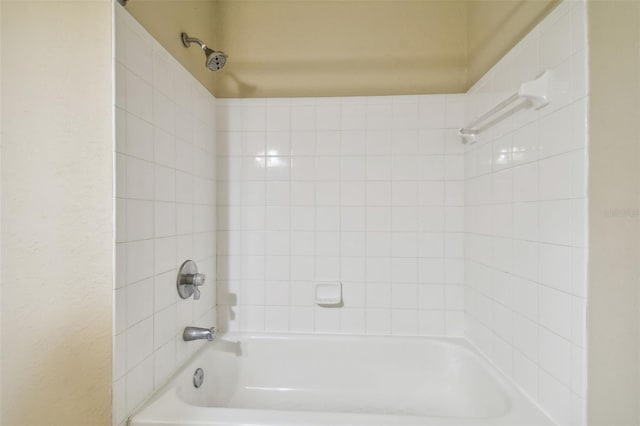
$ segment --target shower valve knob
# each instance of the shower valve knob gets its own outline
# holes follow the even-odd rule
[[[200,291],[197,287],[204,285],[205,281],[205,275],[198,272],[197,264],[191,260],[187,260],[180,268],[177,278],[177,289],[179,294],[182,299],[187,299],[193,295],[196,300],[200,298]]]
[[[185,285],[191,285],[200,286],[204,284],[205,280],[205,275],[200,273],[196,273],[194,274],[186,274],[182,277],[184,286]]]

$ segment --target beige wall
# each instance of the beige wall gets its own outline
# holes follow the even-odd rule
[[[85,1],[6,1],[2,3],[1,31],[2,145],[1,167],[2,251],[1,345],[2,349],[2,411],[0,421],[3,425],[110,425],[112,286],[112,116],[111,3],[107,0]]]
[[[188,1],[163,0],[130,0],[126,9],[217,97],[341,96],[464,92],[549,12],[558,0],[517,0],[511,1],[489,0],[363,0],[341,1],[313,0],[214,0]],[[186,49],[180,44],[178,35],[183,30],[201,38],[213,48],[224,51],[230,56],[227,66],[217,74],[206,71],[203,64],[204,56],[197,48]]]
[[[228,67],[220,73],[217,96],[222,97],[329,96],[370,95],[461,92],[466,89],[465,59],[467,54],[465,29],[466,3],[462,1],[413,1],[409,0],[365,1],[260,1],[256,0],[238,1],[220,0],[216,16],[216,26],[219,30],[219,44],[230,56]]]
[[[468,0],[467,38],[468,42],[467,75],[469,88],[480,78],[521,39],[527,34],[558,4],[560,0],[529,0],[507,1],[483,0]]]
[[[210,47],[216,50],[221,50],[217,46],[217,35],[219,31],[215,24],[215,0],[130,0],[126,6],[126,10],[167,50],[211,92],[215,95],[215,86],[217,74],[207,70],[205,66],[205,56],[200,47],[194,44],[188,49],[183,46],[180,36],[181,32],[187,32],[190,36],[199,38]]]
[[[638,209],[640,205],[640,62],[640,2],[607,2],[590,0],[588,6],[590,81],[589,130],[590,134],[589,151],[589,256],[588,279],[589,286],[588,323],[588,421],[590,425],[636,425],[640,423],[639,405],[639,329],[638,306],[640,266],[640,238]]]

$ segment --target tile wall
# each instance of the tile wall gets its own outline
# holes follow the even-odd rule
[[[587,75],[585,2],[564,1],[469,91],[467,102],[467,120],[473,118],[516,90],[520,82],[532,79],[545,69],[553,69],[555,82],[551,95],[551,104],[539,111],[521,110],[482,134],[478,142],[467,147],[465,153],[465,324],[467,337],[560,424],[585,424],[586,373],[585,332],[586,283],[585,278],[586,217]]]
[[[119,424],[199,346],[182,342],[179,333],[186,324],[213,325],[216,314],[215,279],[217,275],[217,321],[222,329],[235,330],[414,335],[464,335],[560,424],[584,424],[586,378],[585,369],[586,123],[587,115],[586,20],[583,2],[564,1],[465,95],[220,100],[216,101],[120,7],[116,5],[116,252],[114,376],[114,422]],[[521,110],[481,134],[477,143],[464,147],[455,133],[459,127],[512,93],[519,85],[549,67],[556,75],[551,105],[539,111]],[[200,301],[179,301],[173,289],[177,266],[187,258],[194,258],[209,278]],[[313,283],[342,281],[344,305],[336,308],[318,307],[313,300]]]
[[[116,260],[114,346],[114,424],[121,424],[127,415],[167,379],[202,343],[182,341],[181,332],[186,325],[211,326],[215,324],[215,258],[216,222],[215,99],[147,33],[121,6],[114,2],[115,13],[116,135],[115,157],[116,181]],[[177,295],[175,282],[178,266],[187,259],[194,259],[207,278],[200,300],[181,300]]]
[[[461,335],[463,330],[463,233],[464,173],[463,148],[456,134],[464,113],[464,95],[218,100],[218,319],[221,326],[233,330],[253,330],[414,335]],[[314,283],[342,281],[344,306],[337,308],[318,307],[313,300]]]

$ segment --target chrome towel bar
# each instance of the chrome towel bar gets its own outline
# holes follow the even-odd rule
[[[546,70],[534,80],[523,83],[517,92],[513,94],[480,116],[463,128],[460,128],[458,133],[464,143],[472,143],[476,141],[476,135],[507,115],[497,117],[495,121],[489,123],[489,119],[505,109],[508,106],[519,100],[525,100],[531,106],[537,110],[546,106],[549,104],[549,90],[552,77],[552,71]],[[480,126],[484,123],[486,124],[484,127]]]

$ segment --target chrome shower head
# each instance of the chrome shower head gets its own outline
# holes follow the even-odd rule
[[[203,49],[207,55],[206,62],[206,67],[211,71],[217,71],[224,67],[226,63],[227,59],[227,55],[220,51],[215,51],[208,48]]]
[[[227,60],[227,56],[224,52],[218,51],[213,50],[206,46],[200,39],[188,36],[188,34],[183,32],[181,35],[182,42],[185,47],[189,47],[192,42],[196,43],[201,47],[204,52],[206,56],[206,60],[205,64],[208,70],[213,71],[217,71],[224,67]]]

